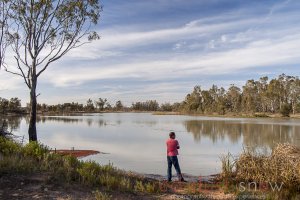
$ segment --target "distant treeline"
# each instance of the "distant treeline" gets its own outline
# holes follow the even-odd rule
[[[244,86],[240,88],[232,84],[229,89],[219,88],[214,84],[209,90],[202,90],[200,86],[196,86],[192,92],[186,96],[186,97],[179,107],[179,111],[202,113],[204,114],[209,113],[214,113],[225,114],[229,112],[234,113],[280,113],[285,116],[287,116],[291,113],[295,114],[300,112],[300,81],[298,77],[290,76],[283,74],[278,77],[269,81],[268,77],[263,77],[258,80],[248,80]]]
[[[41,104],[37,106],[38,112],[87,112],[120,111],[159,111],[176,112],[198,114],[217,114],[224,115],[230,113],[234,113],[238,114],[245,113],[253,114],[258,113],[280,113],[285,116],[289,116],[290,113],[300,113],[300,81],[298,77],[290,76],[283,74],[271,80],[267,77],[263,77],[258,80],[248,80],[245,85],[240,88],[233,84],[226,90],[224,88],[213,85],[210,89],[206,90],[201,89],[201,86],[195,86],[192,92],[186,96],[184,101],[171,104],[172,103],[166,103],[160,104],[155,100],[150,100],[143,102],[135,102],[130,106],[124,106],[120,100],[111,105],[106,98],[100,98],[94,101],[89,98],[85,104],[75,103],[76,102],[53,105]],[[19,111],[21,110],[21,104],[19,98],[13,98],[10,100],[0,98],[0,112]]]
[[[10,113],[10,112],[13,113],[20,113],[24,111],[21,107],[21,100],[17,98],[11,98],[10,100],[3,98],[0,97],[0,112],[1,114]]]

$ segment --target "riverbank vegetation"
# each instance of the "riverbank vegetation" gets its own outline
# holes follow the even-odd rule
[[[109,199],[109,194],[115,192],[115,191],[134,194],[140,193],[149,194],[153,194],[159,192],[159,186],[158,181],[150,180],[129,172],[126,172],[118,169],[111,164],[107,165],[101,165],[91,161],[80,161],[75,157],[67,155],[62,155],[51,152],[49,148],[36,142],[31,142],[25,145],[24,145],[6,137],[0,136],[0,173],[1,177],[5,175],[27,175],[32,176],[35,174],[44,174],[47,178],[47,182],[61,183],[66,184],[79,184],[95,190],[99,190],[95,195],[100,199],[100,197],[108,197],[103,199]]]
[[[278,144],[269,155],[263,154],[250,149],[245,149],[243,153],[238,157],[236,158],[229,154],[222,157],[222,172],[221,177],[223,181],[227,183],[227,188],[232,192],[237,192],[240,196],[247,195],[260,196],[264,193],[264,199],[300,199],[300,149],[289,144]]]
[[[263,77],[258,80],[248,80],[245,85],[240,88],[233,84],[227,89],[214,85],[210,88],[206,90],[202,89],[201,86],[195,86],[192,92],[188,94],[182,102],[170,103],[164,103],[160,104],[155,100],[150,100],[142,102],[133,102],[131,106],[126,106],[120,100],[112,104],[105,98],[100,98],[96,100],[88,99],[85,104],[75,102],[52,105],[42,104],[37,104],[37,109],[39,113],[61,113],[84,112],[145,112],[170,113],[170,112],[182,114],[217,115],[256,117],[281,116],[288,117],[292,114],[295,116],[300,113],[300,81],[298,77],[290,76],[283,74],[276,78],[269,80],[269,77]],[[17,98],[13,98],[9,101],[2,98],[0,102],[0,112],[4,113],[13,110],[20,110],[20,100]],[[13,100],[13,109],[9,109],[9,102]],[[16,99],[18,106],[14,104]],[[27,109],[29,113],[29,104]]]

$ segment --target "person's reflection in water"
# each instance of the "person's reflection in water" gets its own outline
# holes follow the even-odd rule
[[[178,150],[180,147],[178,142],[175,138],[176,136],[174,132],[170,132],[169,136],[170,138],[166,141],[167,149],[167,153],[168,171],[168,181],[171,182],[172,178],[172,166],[173,164],[177,173],[178,179],[178,180],[183,182],[185,181],[181,173],[181,172],[177,156],[178,154]]]

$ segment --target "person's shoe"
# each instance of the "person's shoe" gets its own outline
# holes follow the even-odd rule
[[[180,180],[180,182],[188,182],[182,177]]]

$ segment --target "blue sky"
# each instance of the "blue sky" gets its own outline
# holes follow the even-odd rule
[[[128,105],[135,101],[142,101],[150,99],[156,99],[160,102],[174,102],[183,100],[186,94],[192,90],[195,85],[200,85],[204,88],[208,88],[213,84],[227,88],[232,83],[240,86],[244,84],[246,80],[263,76],[275,77],[282,73],[296,76],[300,76],[300,1],[296,0],[155,0],[102,0],[104,10],[101,14],[101,19],[96,28],[101,36],[100,40],[74,50],[50,67],[39,79],[38,93],[42,93],[38,98],[39,102],[53,104],[74,101],[84,103],[89,98],[96,99],[100,97],[108,98],[111,104],[120,99]],[[0,96],[8,98],[17,96],[22,99],[23,104],[28,101],[28,90],[21,79],[0,70]]]

